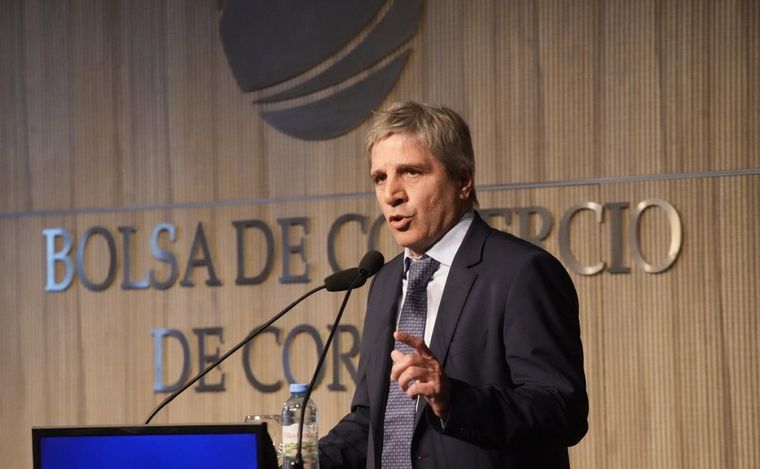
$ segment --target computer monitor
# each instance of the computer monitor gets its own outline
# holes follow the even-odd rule
[[[273,469],[277,467],[276,457],[265,424],[209,424],[201,425],[86,426],[72,427],[32,427],[34,469],[127,469],[146,468],[175,469],[210,468]]]

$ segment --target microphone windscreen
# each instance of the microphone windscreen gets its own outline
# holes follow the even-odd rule
[[[368,278],[372,276],[380,270],[384,264],[384,257],[379,251],[374,250],[368,252],[361,260],[359,264],[358,270],[364,275]]]
[[[367,276],[360,275],[358,268],[351,268],[333,274],[325,278],[324,282],[327,290],[332,292],[348,290],[353,285],[354,288],[362,286],[366,281]]]

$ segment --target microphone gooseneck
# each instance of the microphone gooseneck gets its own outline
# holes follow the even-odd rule
[[[303,469],[302,443],[305,407],[308,403],[320,371],[330,346],[343,314],[352,290],[363,285],[368,278],[372,276],[380,270],[384,264],[384,256],[379,252],[374,250],[367,253],[360,262],[358,268],[348,269],[340,272],[329,277],[340,277],[341,281],[345,282],[352,274],[353,277],[346,288],[330,291],[339,291],[346,290],[346,293],[317,364],[301,406],[301,413],[298,430],[298,438],[297,451],[293,469]],[[336,286],[339,280],[335,280]],[[328,279],[324,279],[326,284]]]
[[[257,328],[231,349],[159,403],[148,415],[144,423],[146,425],[150,423],[157,413],[187,389],[219,365],[230,356],[270,326],[303,300],[320,290],[325,289],[329,291],[348,291],[364,284],[369,277],[382,267],[382,255],[376,251],[372,251],[364,256],[358,268],[347,269],[328,276],[321,285],[309,291],[287,306],[264,324]],[[302,423],[299,429],[299,455],[300,453],[300,442],[302,427]],[[341,308],[341,314],[348,298],[348,293]],[[334,333],[333,329],[328,340],[326,350]],[[320,360],[319,367],[324,359],[324,354]],[[381,259],[378,265],[377,256]],[[310,390],[306,396],[310,395]]]
[[[258,335],[299,303],[305,299],[318,291],[327,288],[324,284],[309,291],[290,304],[264,324],[253,331],[235,346],[174,392],[166,398],[153,409],[145,420],[144,424],[148,425],[156,414],[173,400],[180,394],[220,364],[236,351]]]

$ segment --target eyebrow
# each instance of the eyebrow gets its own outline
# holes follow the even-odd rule
[[[414,170],[419,171],[423,171],[427,169],[429,165],[423,164],[400,164],[402,165],[398,165],[396,169],[400,172],[403,172],[411,169]]]
[[[402,173],[410,170],[414,170],[420,172],[427,172],[431,166],[428,164],[422,163],[420,164],[400,164],[392,168],[396,172]],[[383,175],[387,175],[387,171],[383,169],[378,169],[370,172],[370,178],[374,179],[377,176]]]

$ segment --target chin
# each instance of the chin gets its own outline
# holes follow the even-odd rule
[[[398,236],[394,238],[398,245],[404,248],[408,248],[414,251],[416,246],[420,241],[409,236],[405,236],[401,235],[403,236]]]
[[[407,248],[417,255],[422,255],[427,249],[426,247],[422,246],[420,246],[419,241],[415,242],[412,242],[401,245],[405,248]]]

